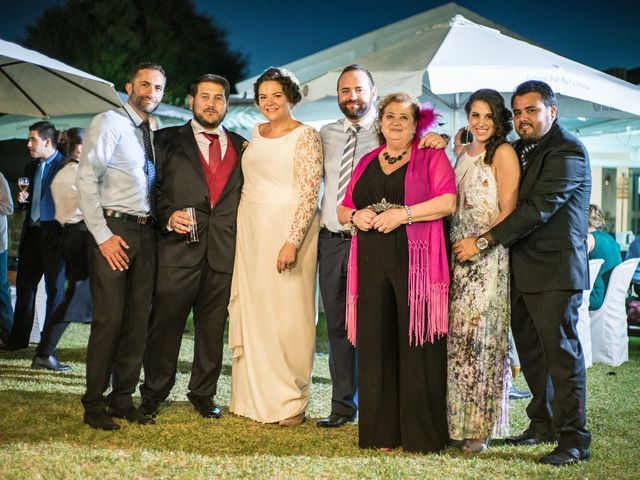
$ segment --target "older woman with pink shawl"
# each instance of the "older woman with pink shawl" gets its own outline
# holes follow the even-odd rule
[[[448,442],[446,407],[446,338],[448,318],[449,271],[442,218],[454,212],[456,204],[455,174],[443,150],[417,149],[419,133],[435,122],[434,110],[421,108],[420,104],[407,93],[387,95],[380,103],[378,116],[382,145],[362,158],[355,169],[338,214],[341,223],[350,225],[354,233],[349,260],[347,296],[347,328],[349,338],[358,351],[359,403],[359,445],[364,448],[376,448],[385,451],[401,447],[406,451],[427,453],[441,451]]]

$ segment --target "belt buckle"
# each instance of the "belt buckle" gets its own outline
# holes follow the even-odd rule
[[[147,223],[147,219],[146,217],[138,216],[136,222],[137,223],[143,225],[145,225]]]

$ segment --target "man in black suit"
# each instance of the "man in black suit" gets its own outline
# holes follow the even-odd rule
[[[589,158],[584,146],[557,123],[557,104],[555,94],[546,83],[532,80],[519,85],[512,96],[512,106],[516,130],[520,137],[515,146],[521,160],[522,174],[517,208],[500,223],[479,237],[466,239],[453,245],[458,261],[464,261],[498,243],[510,248],[512,277],[511,288],[512,330],[521,361],[522,371],[534,396],[526,409],[531,423],[522,435],[506,440],[511,445],[531,445],[558,440],[558,445],[553,451],[540,459],[540,463],[560,466],[588,459],[591,436],[586,427],[585,403],[586,377],[583,354],[576,330],[583,289],[589,289],[587,242],[587,223],[591,184]]]
[[[55,219],[55,207],[50,188],[51,181],[64,162],[64,157],[57,149],[57,131],[51,123],[42,120],[30,126],[27,146],[31,157],[36,159],[25,166],[25,176],[29,178],[29,186],[27,192],[20,192],[18,197],[19,203],[26,211],[19,247],[19,265],[16,286],[16,301],[13,327],[5,350],[17,350],[27,348],[34,320],[35,303],[38,284],[44,274],[47,297],[45,323],[64,298],[64,265],[58,250],[62,232],[61,226]],[[45,358],[36,357],[32,366],[36,368],[43,368],[60,371],[69,370],[68,366],[59,363],[54,354]]]
[[[155,417],[159,403],[165,400],[174,384],[181,341],[188,315],[193,310],[195,329],[195,344],[188,398],[203,418],[220,418],[221,412],[213,401],[222,364],[223,337],[227,314],[235,252],[236,216],[243,181],[240,162],[245,139],[225,129],[220,125],[226,113],[230,89],[227,79],[209,73],[197,79],[191,87],[189,100],[194,119],[183,126],[166,128],[157,132],[155,141],[158,169],[158,215],[161,232],[158,244],[158,272],[150,324],[144,358],[145,381],[140,389],[142,397],[141,412]],[[182,210],[188,207],[195,209],[199,242],[187,244],[187,236],[193,220]]]

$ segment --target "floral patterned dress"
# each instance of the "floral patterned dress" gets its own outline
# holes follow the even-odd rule
[[[449,435],[452,440],[493,437],[500,438],[507,436],[508,418],[508,364],[507,351],[510,314],[509,273],[508,250],[499,245],[463,264],[454,262],[450,291],[448,346],[448,396],[447,400]],[[481,234],[490,229],[499,214],[497,184],[490,165],[484,163],[484,153],[473,157],[464,152],[460,157],[455,169],[458,192],[458,203],[451,230],[451,242]]]

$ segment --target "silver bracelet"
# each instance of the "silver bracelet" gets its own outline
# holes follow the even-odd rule
[[[408,219],[408,225],[411,225],[412,223],[412,213],[410,207],[406,205],[404,205],[404,208],[406,211]]]

